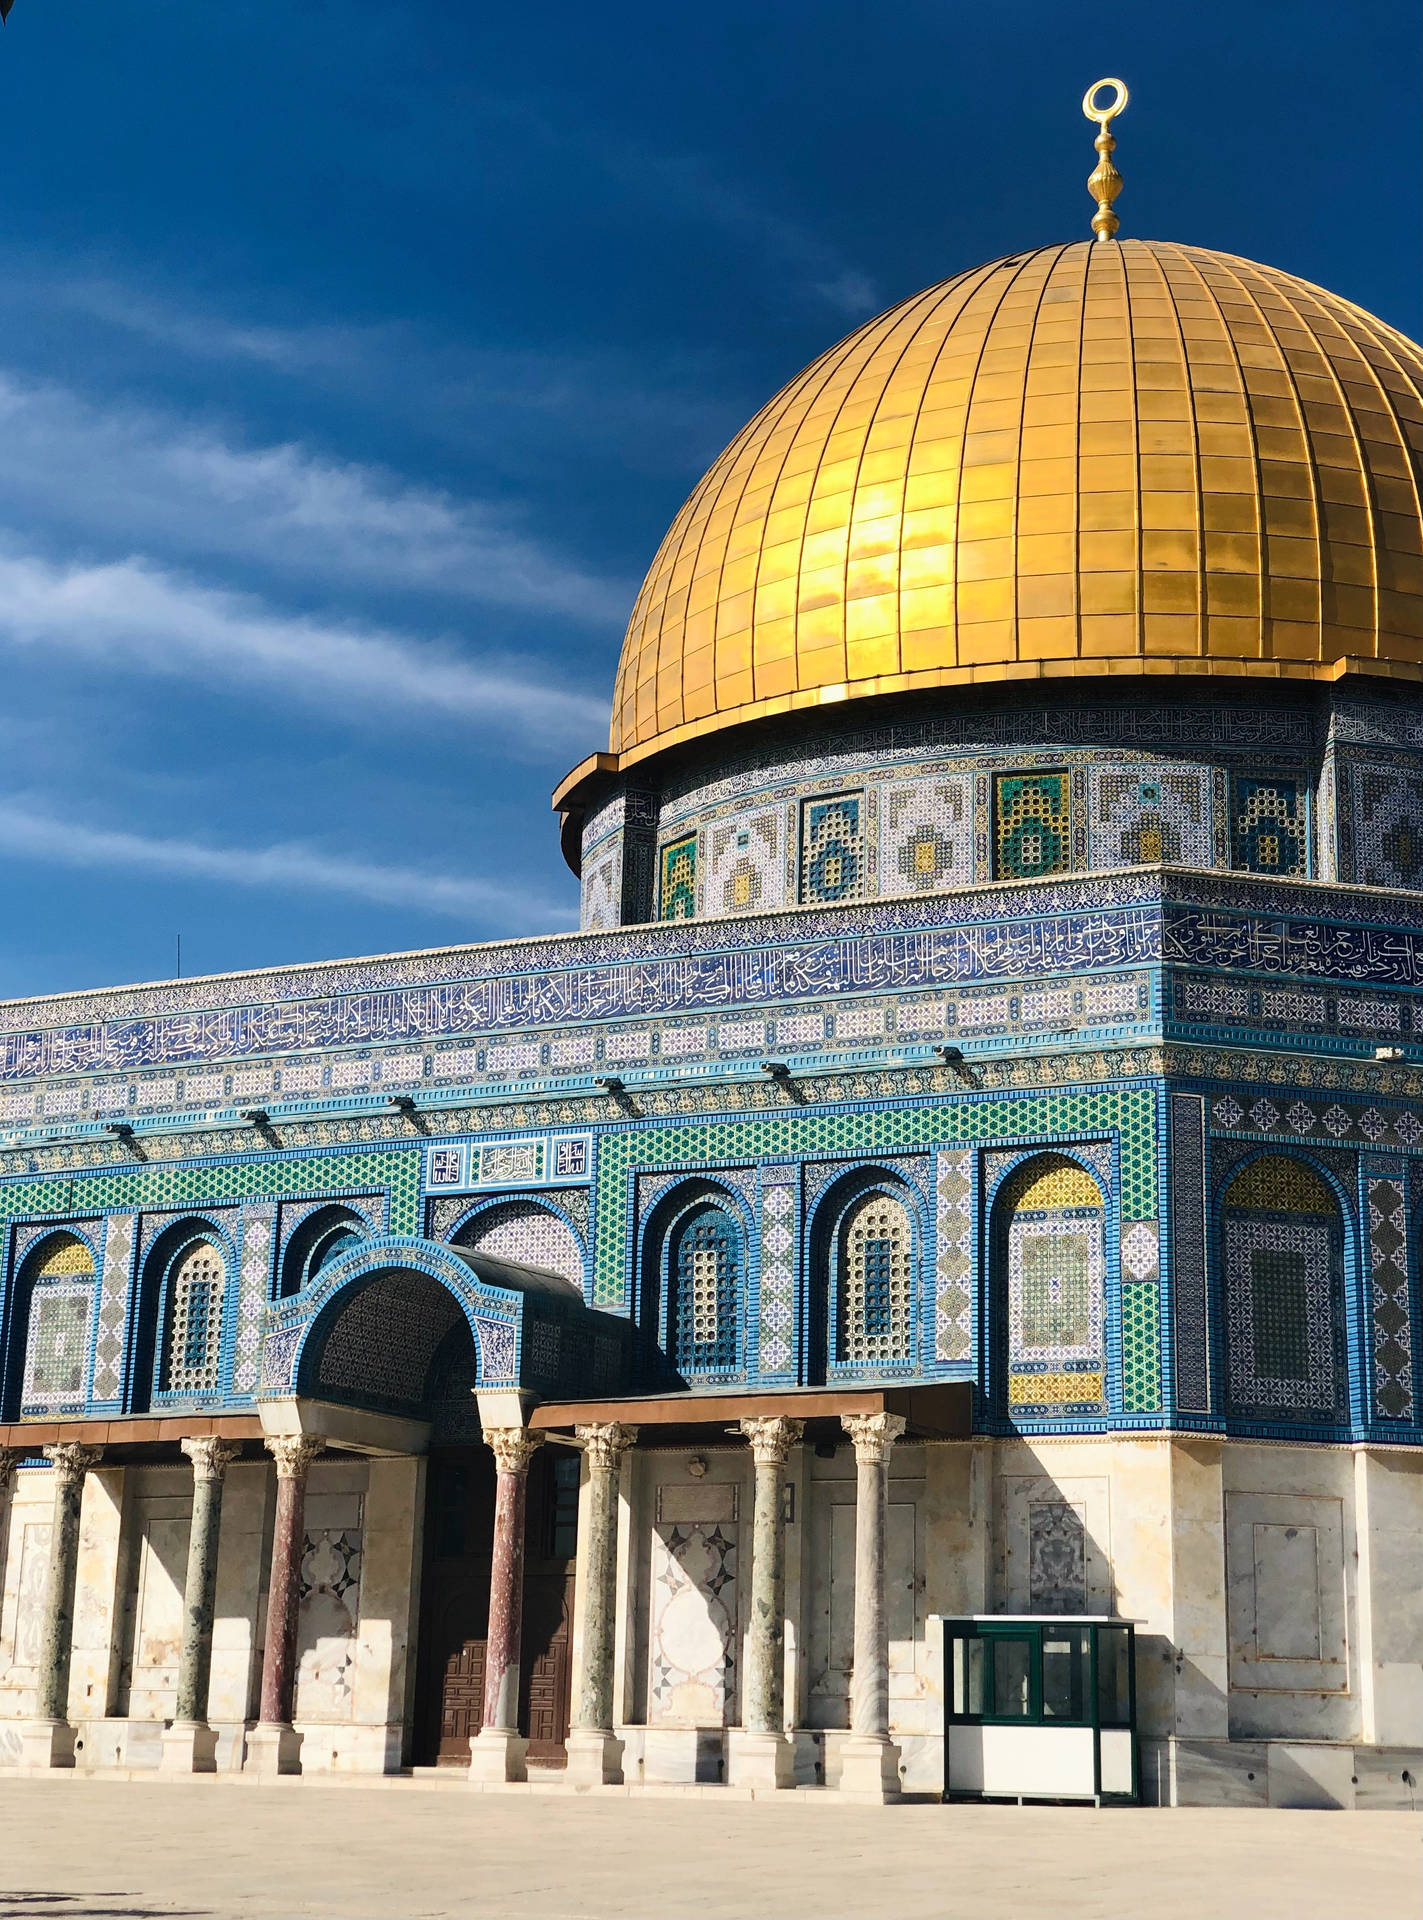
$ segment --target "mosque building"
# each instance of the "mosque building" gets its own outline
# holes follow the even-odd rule
[[[0,1766],[309,1774],[460,1766],[474,1785],[817,1787],[868,1801],[941,1786],[946,1681],[940,1615],[1112,1616],[1134,1621],[1141,1796],[1167,1804],[1405,1805],[1423,1757],[1423,1326],[1423,350],[1347,300],[1278,270],[1200,247],[1117,238],[1110,81],[1084,103],[1098,126],[1095,237],[1008,255],[911,296],[834,345],[764,406],[698,484],[653,559],[624,640],[609,738],[554,796],[583,903],[578,933],[15,1001],[0,1011]]]

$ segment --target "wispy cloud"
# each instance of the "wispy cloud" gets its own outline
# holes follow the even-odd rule
[[[485,502],[410,484],[375,466],[327,459],[298,444],[244,447],[154,413],[122,405],[96,406],[60,387],[29,384],[0,372],[0,517],[27,524],[37,517],[80,530],[89,548],[104,540],[130,548],[230,560],[325,582],[435,592],[477,604],[550,614],[616,628],[631,602],[631,586],[595,577],[516,528],[508,511]]]
[[[363,325],[308,321],[282,325],[205,305],[190,289],[137,290],[109,275],[38,271],[25,256],[0,246],[0,313],[11,313],[10,342],[35,339],[36,318],[62,309],[98,324],[98,334],[85,340],[86,367],[107,366],[116,343],[136,342],[140,357],[156,347],[166,368],[175,353],[192,362],[211,362],[330,394],[362,416],[401,420],[439,444],[480,455],[501,472],[539,474],[548,458],[612,457],[635,470],[695,475],[743,423],[759,396],[742,390],[730,355],[707,349],[623,350],[604,344],[517,347],[449,337],[411,317]],[[841,292],[853,292],[852,272]]]
[[[626,186],[655,183],[671,199],[766,255],[775,265],[778,276],[812,294],[846,320],[860,320],[874,313],[884,304],[872,280],[811,229],[721,176],[705,157],[626,154],[616,147],[609,149],[610,165]]]
[[[497,917],[501,925],[524,931],[557,930],[574,924],[577,914],[517,885],[344,858],[296,841],[246,849],[88,826],[31,809],[20,801],[0,798],[0,854],[78,869],[133,872],[288,892],[318,890],[387,905],[424,910],[476,925]]]
[[[845,319],[857,320],[876,312],[883,302],[872,280],[810,226],[733,181],[707,154],[656,152],[605,125],[556,121],[531,100],[503,97],[482,101],[487,116],[513,121],[524,135],[534,134],[548,146],[576,153],[579,164],[597,166],[627,195],[658,202],[682,221],[693,219],[721,229],[771,262],[778,286],[827,304]]]
[[[287,372],[300,373],[349,368],[377,352],[395,350],[401,328],[310,324],[288,327],[234,320],[218,313],[139,292],[112,278],[90,275],[49,278],[40,290],[47,299],[196,358],[220,360],[249,360]]]
[[[606,701],[542,682],[505,664],[471,662],[444,645],[385,630],[280,614],[257,597],[210,589],[140,559],[93,566],[57,566],[27,554],[0,551],[0,648],[44,648],[124,669],[236,687],[382,716],[439,714],[496,728],[496,746],[507,751],[511,735],[525,746],[582,748],[606,726]]]

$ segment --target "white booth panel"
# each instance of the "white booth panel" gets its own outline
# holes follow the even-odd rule
[[[1093,1730],[1089,1727],[1064,1727],[995,1725],[949,1726],[949,1791],[1010,1796],[1075,1797],[1092,1798],[1097,1791],[1094,1779]]]
[[[1132,1789],[1132,1744],[1134,1736],[1129,1729],[1103,1729],[1100,1734],[1100,1757],[1101,1791],[1105,1794],[1129,1794]]]

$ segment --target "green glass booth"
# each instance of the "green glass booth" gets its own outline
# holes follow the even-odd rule
[[[1134,1623],[1106,1616],[992,1616],[942,1617],[946,1691],[944,1798],[1080,1800],[1095,1803],[1135,1803],[1138,1799]]]

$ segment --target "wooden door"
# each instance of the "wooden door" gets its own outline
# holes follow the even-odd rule
[[[468,1766],[469,1740],[481,1725],[493,1520],[494,1474],[492,1457],[483,1446],[435,1451],[429,1461],[413,1758],[417,1765]]]
[[[528,1757],[545,1761],[563,1761],[569,1720],[571,1669],[571,1623],[574,1585],[572,1575],[561,1568],[547,1573],[526,1574],[521,1689],[521,1724],[529,1739]]]
[[[492,1456],[483,1446],[432,1451],[429,1471],[413,1757],[417,1765],[468,1766],[469,1741],[481,1725],[493,1525],[494,1475]],[[529,1473],[519,1724],[529,1740],[529,1757],[547,1764],[563,1761],[569,1717],[573,1583],[572,1553],[576,1527],[577,1455],[550,1448],[536,1456]]]

